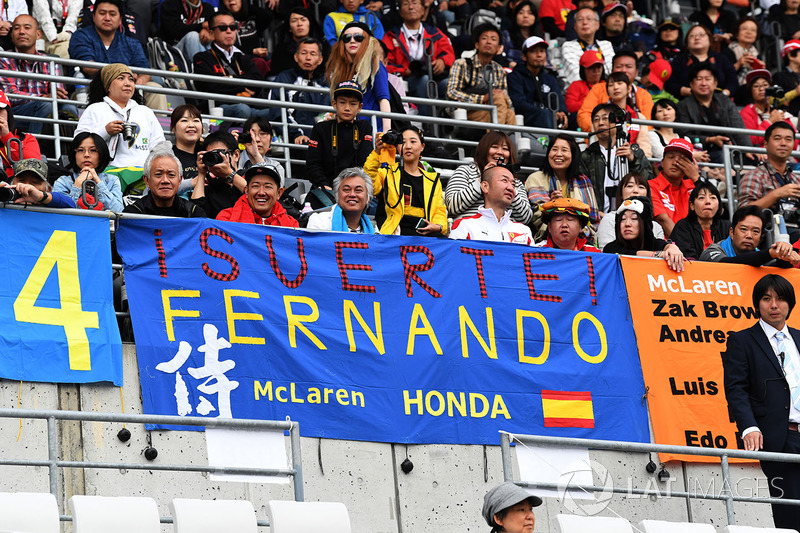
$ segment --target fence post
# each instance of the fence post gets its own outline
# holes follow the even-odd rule
[[[58,458],[58,453],[56,429],[56,420],[54,416],[49,416],[47,419],[48,456],[48,468],[50,491],[56,498],[58,501],[58,468],[57,464]]]
[[[734,189],[731,159],[731,145],[724,144],[722,147],[723,149],[723,160],[726,185],[727,190],[726,191],[729,214],[730,219],[732,219],[735,208]]]
[[[290,432],[290,438],[292,458],[292,465],[294,470],[293,481],[294,487],[295,501],[304,501],[304,485],[301,454],[301,444],[299,430],[299,424],[293,420]]]
[[[289,139],[288,118],[287,107],[281,107],[282,130],[283,140],[284,144],[291,144]],[[291,157],[291,151],[288,146],[284,148],[284,163],[286,176],[287,180],[292,178]],[[286,101],[286,95],[285,90],[282,86],[279,91],[281,101]]]
[[[725,503],[728,522],[728,525],[735,525],[735,518],[733,506],[734,502],[730,482],[730,474],[728,456],[723,454],[721,457],[721,463],[723,482],[722,496],[725,496]]]
[[[51,82],[50,86],[50,90],[52,106],[52,115],[54,119],[58,119],[59,115],[57,89],[57,82]],[[61,139],[60,132],[60,125],[56,122],[53,123],[54,143],[55,147],[54,147],[56,159],[59,159],[61,155],[61,148],[60,143]],[[56,66],[55,62],[51,60],[50,63],[50,68],[49,72],[52,73],[56,72]]]
[[[504,481],[513,481],[513,466],[511,458],[511,445],[510,434],[503,432],[501,435],[501,453]]]

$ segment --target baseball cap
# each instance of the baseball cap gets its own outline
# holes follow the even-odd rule
[[[616,10],[620,10],[627,19],[627,6],[618,2],[612,2],[604,7],[601,14],[601,20]]]
[[[363,101],[363,92],[360,86],[357,82],[350,80],[346,80],[341,82],[337,85],[333,95],[334,99],[338,96],[353,96],[358,97],[359,101]]]
[[[664,89],[664,83],[668,80],[672,73],[672,68],[668,60],[662,59],[657,59],[650,63],[648,78],[655,86],[662,90]]]
[[[694,149],[692,143],[686,139],[680,138],[675,138],[668,143],[664,148],[665,155],[669,151],[676,151],[686,156],[691,160],[694,161],[694,157],[693,155]]]
[[[559,213],[568,213],[581,219],[582,225],[586,225],[589,220],[590,206],[582,201],[572,198],[567,198],[563,197],[542,204],[540,208],[542,212],[542,219],[544,223],[548,224],[552,216]]]
[[[753,81],[758,78],[764,78],[770,83],[772,83],[772,77],[770,72],[766,69],[754,69],[747,73],[746,78],[746,84],[750,85],[749,84]]]
[[[273,165],[265,162],[255,164],[246,170],[244,177],[248,184],[253,177],[260,175],[264,175],[272,178],[277,183],[279,187],[283,187],[284,185],[281,175]]]
[[[25,172],[32,172],[38,178],[43,181],[47,182],[48,170],[47,164],[39,159],[31,158],[19,161],[13,165],[14,176],[17,176]]]
[[[794,50],[800,49],[800,40],[793,39],[786,42],[783,47],[781,56],[784,57],[790,52]]]
[[[512,482],[507,481],[491,489],[484,497],[484,502],[482,510],[482,515],[490,527],[498,527],[498,525],[494,520],[494,515],[507,508],[529,499],[532,507],[540,506],[543,502],[541,498],[532,494],[526,490]]]
[[[0,108],[12,107],[11,106],[10,102],[4,91],[0,90]]]
[[[545,47],[549,47],[549,44],[541,38],[536,36],[531,36],[525,40],[522,46],[522,51],[524,52],[528,49],[538,45],[544,45]]]
[[[667,27],[671,27],[676,29],[680,29],[681,28],[680,23],[671,18],[665,18],[658,26],[658,31],[660,31],[665,28]]]
[[[582,55],[579,61],[579,65],[585,68],[591,67],[596,64],[602,64],[604,63],[602,55],[599,51],[595,50],[586,50]]]

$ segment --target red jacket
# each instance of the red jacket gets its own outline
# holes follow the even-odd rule
[[[385,34],[382,40],[388,49],[387,64],[388,73],[403,75],[410,66],[410,61],[406,39],[399,26]],[[450,39],[441,31],[437,28],[426,24],[422,24],[423,32],[423,44],[429,38],[432,42],[433,49],[432,62],[439,58],[444,61],[446,68],[450,68],[455,60],[455,54]],[[423,72],[427,75],[427,69]]]
[[[753,103],[751,103],[745,107],[739,112],[747,129],[760,130],[765,131],[772,123],[768,120],[762,120]],[[749,136],[754,147],[763,147],[765,143],[765,138],[758,136]],[[795,140],[794,149],[796,150],[800,141]]]
[[[22,159],[31,159],[29,158],[41,159],[41,154],[39,145],[34,135],[28,134],[24,134],[24,139],[19,140],[19,135],[14,133],[9,132],[8,134],[0,139],[0,156],[5,172],[8,177],[13,177],[14,173],[12,167],[13,163]],[[14,139],[10,147],[8,143],[11,139]],[[19,147],[23,152],[19,155]]]
[[[216,219],[226,221],[276,226],[291,227],[299,227],[297,220],[290,216],[279,202],[274,203],[271,213],[267,218],[263,218],[254,212],[250,206],[248,200],[247,195],[243,194],[232,207],[223,210],[217,215]]]
[[[566,108],[569,113],[577,113],[581,106],[584,100],[588,95],[592,87],[584,80],[579,80],[572,83],[567,89],[565,95]]]

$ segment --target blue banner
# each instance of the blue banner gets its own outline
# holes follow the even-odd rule
[[[297,420],[304,436],[405,443],[499,444],[499,431],[635,441],[649,441],[642,377],[620,263],[615,255],[587,254],[499,243],[310,232],[202,219],[123,220],[118,235],[134,326],[145,413]]]
[[[113,304],[111,274],[110,229],[108,219],[5,209],[0,209],[0,233],[3,237],[0,252],[3,276],[0,280],[0,371],[0,377],[15,380],[68,383],[81,383],[107,381],[122,386],[122,347]]]

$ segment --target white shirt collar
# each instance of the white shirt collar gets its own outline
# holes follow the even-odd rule
[[[771,340],[779,330],[786,335],[787,339],[791,337],[787,324],[784,324],[784,327],[780,330],[776,329],[771,325],[767,323],[762,319],[759,319],[759,324],[761,325],[762,329],[769,339]]]

